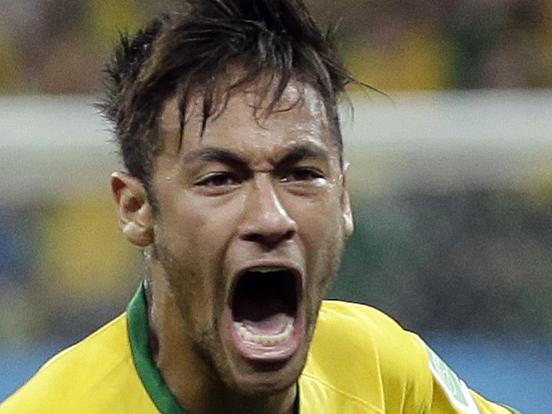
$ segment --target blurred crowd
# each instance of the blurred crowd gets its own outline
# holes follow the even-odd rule
[[[552,199],[543,193],[539,194],[493,188],[466,188],[460,191],[432,192],[417,187],[391,197],[357,200],[355,207],[356,228],[342,267],[342,275],[334,288],[334,294],[377,306],[393,316],[403,324],[418,332],[452,332],[475,333],[484,337],[499,337],[528,342],[540,338],[550,341],[552,337],[552,310],[550,306],[552,298]]]
[[[309,0],[311,8],[322,25],[338,23],[338,39],[343,54],[349,65],[360,79],[380,89],[389,90],[491,88],[528,88],[551,87],[552,80],[552,0],[443,0],[430,2],[422,0]],[[0,9],[0,94],[41,93],[66,94],[86,94],[98,92],[101,68],[120,32],[131,32],[171,1],[119,0],[3,0]]]

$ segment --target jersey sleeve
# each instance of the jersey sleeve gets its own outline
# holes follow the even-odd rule
[[[502,405],[488,401],[468,387],[464,381],[458,377],[456,373],[429,347],[420,339],[418,338],[421,345],[425,349],[427,356],[427,372],[432,378],[431,401],[429,414],[520,414],[518,411]]]
[[[363,401],[367,411],[339,411],[343,412],[421,414],[519,414],[514,410],[487,400],[473,391],[415,334],[404,329],[394,320],[379,310],[362,305],[339,302],[325,302],[319,321],[307,369],[309,375],[320,378],[334,390],[340,390],[342,394],[352,396],[357,401]]]

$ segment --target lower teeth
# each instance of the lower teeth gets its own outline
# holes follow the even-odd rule
[[[284,329],[281,333],[274,335],[261,335],[255,334],[249,331],[246,325],[242,322],[234,322],[237,331],[242,339],[248,342],[263,345],[275,345],[286,341],[290,339],[292,335],[293,329],[293,320],[289,320]]]

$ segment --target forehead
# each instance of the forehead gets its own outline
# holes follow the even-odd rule
[[[159,122],[160,137],[163,141],[163,152],[176,154],[196,149],[202,146],[211,146],[230,147],[238,151],[250,151],[264,152],[273,151],[290,146],[307,143],[326,148],[329,153],[338,157],[338,145],[329,121],[324,103],[317,90],[308,84],[292,81],[286,87],[281,98],[270,113],[266,113],[273,91],[269,91],[268,97],[262,99],[254,85],[232,92],[225,105],[220,104],[208,121],[205,130],[201,135],[203,116],[203,98],[200,94],[193,96],[188,105],[185,125],[182,136],[180,132],[180,114],[176,97],[171,97],[166,101],[160,115]]]

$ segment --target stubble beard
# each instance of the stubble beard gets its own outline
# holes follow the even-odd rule
[[[305,287],[307,291],[315,290],[318,295],[308,295],[304,292],[305,297],[317,297],[316,302],[305,303],[306,309],[305,321],[307,328],[305,334],[305,347],[302,351],[301,359],[297,377],[290,381],[272,389],[268,392],[262,392],[245,389],[235,380],[221,335],[219,318],[222,314],[222,307],[224,303],[213,302],[212,317],[211,322],[199,325],[194,323],[190,317],[194,313],[189,303],[194,303],[194,290],[201,289],[200,285],[194,284],[189,286],[188,281],[200,281],[201,277],[181,263],[177,259],[162,242],[156,242],[153,249],[155,258],[159,261],[164,271],[164,277],[169,289],[169,293],[180,314],[181,320],[185,323],[187,330],[181,333],[191,339],[192,348],[196,355],[210,368],[223,387],[233,390],[244,396],[252,396],[263,397],[283,391],[296,383],[304,368],[316,326],[318,315],[322,302],[340,266],[344,244],[344,237],[339,237],[327,246],[320,255],[332,259],[317,260],[320,264],[315,272],[325,273],[322,278],[310,277]],[[224,293],[222,285],[215,288]]]
[[[218,377],[225,383],[230,374],[230,368],[224,356],[223,347],[218,338],[220,309],[216,309],[218,304],[214,301],[215,309],[211,310],[212,317],[208,323],[194,323],[193,319],[198,313],[198,309],[193,309],[192,303],[201,303],[201,297],[194,299],[194,295],[204,287],[197,283],[202,278],[192,269],[188,268],[178,260],[174,254],[161,242],[157,242],[154,247],[155,257],[160,263],[163,270],[163,276],[168,287],[170,297],[178,310],[180,318],[185,324],[182,335],[187,336],[193,351],[212,371],[218,373]]]
[[[307,307],[306,318],[306,325],[308,329],[307,333],[308,347],[310,347],[316,326],[319,312],[322,304],[322,302],[337,274],[340,266],[344,248],[344,237],[338,237],[334,242],[329,244],[322,255],[328,257],[332,257],[331,252],[335,252],[332,259],[327,261],[318,271],[321,273],[325,273],[321,279],[311,278],[312,286],[307,286],[306,290],[311,289],[318,293],[316,297],[317,302],[307,304],[308,307],[312,307],[311,312]],[[319,262],[326,262],[319,259]]]

